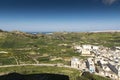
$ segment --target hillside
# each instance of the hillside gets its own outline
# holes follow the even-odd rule
[[[75,54],[73,47],[73,45],[90,44],[97,45],[101,45],[109,47],[120,46],[120,32],[111,32],[93,33],[80,33],[70,32],[72,33],[66,32],[55,32],[52,34],[30,34],[18,31],[9,32],[3,31],[1,31],[0,34],[0,51],[4,51],[8,53],[4,54],[6,53],[1,53],[0,60],[1,65],[9,64],[13,64],[30,63],[55,63],[57,62],[66,64],[70,64],[69,62],[71,57],[74,56],[80,56],[79,54]],[[83,58],[85,57],[80,57]]]
[[[69,32],[55,32],[51,34],[29,34],[24,32],[16,31],[9,32],[5,31],[0,31],[0,65],[11,65],[30,64],[35,64],[44,63],[57,64],[62,65],[62,64],[66,65],[70,65],[70,61],[73,56],[76,57],[78,57],[82,59],[86,59],[88,57],[84,56],[84,57],[79,54],[80,53],[75,53],[74,49],[73,48],[74,45],[90,44],[93,45],[102,45],[108,47],[120,46],[120,32],[106,32],[88,33]],[[96,79],[99,78],[100,78],[103,80],[103,78],[99,76],[89,74],[91,75],[89,76],[88,77],[88,78],[84,77],[84,75],[80,77],[78,77],[78,80],[88,80],[89,78],[91,76]],[[3,67],[1,70],[3,73],[7,71],[9,70],[5,68],[4,68],[5,70],[3,72]],[[19,72],[16,68],[12,69],[12,70],[16,69],[15,71]],[[31,73],[31,70],[30,72],[27,73]],[[67,72],[66,74],[68,74]]]

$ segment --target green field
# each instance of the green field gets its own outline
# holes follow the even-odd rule
[[[60,63],[69,64],[71,57],[76,56],[74,57],[79,57],[85,59],[85,57],[80,57],[80,54],[75,52],[73,48],[74,45],[90,44],[93,45],[102,45],[108,47],[120,46],[120,32],[113,32],[95,33],[85,33],[65,32],[61,33],[59,32],[55,32],[52,34],[36,34],[36,35],[20,32],[0,32],[0,51],[5,51],[9,53],[7,54],[1,54],[0,59],[0,65],[16,64],[29,63],[38,63],[35,61],[38,61],[40,63],[55,63],[59,62]],[[57,60],[51,61],[52,58],[62,58],[61,60]]]
[[[70,80],[76,80],[76,79],[80,74],[80,72],[78,70],[65,68],[59,67],[50,67],[42,66],[44,67],[36,66],[21,66],[19,67],[14,67],[0,68],[0,73],[10,73],[15,72],[23,74],[34,74],[38,73],[36,74],[41,73],[47,73],[60,74],[68,75],[70,78]]]
[[[43,67],[37,66],[21,66],[17,67],[12,67],[0,68],[0,74],[5,74],[15,72],[23,74],[34,74],[45,73],[60,74],[69,76],[70,80],[88,80],[92,78],[95,80],[109,80],[109,79],[95,75],[91,74],[89,74],[86,76],[81,76],[81,72],[75,69],[66,68],[58,67],[51,67],[41,66]]]

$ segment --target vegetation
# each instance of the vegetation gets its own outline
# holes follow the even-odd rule
[[[120,42],[119,44],[120,38],[120,33],[118,32],[112,32],[106,33],[108,32],[98,33],[75,33],[73,32],[69,33],[65,32],[61,33],[57,32],[52,34],[30,34],[17,31],[10,32],[6,32],[1,30],[0,33],[0,51],[5,51],[9,53],[7,54],[1,54],[0,59],[1,60],[0,63],[3,65],[12,64],[29,63],[38,63],[36,62],[37,60],[40,64],[41,63],[45,62],[54,63],[58,61],[61,63],[62,62],[64,62],[64,64],[68,64],[68,61],[70,61],[71,57],[75,56],[78,57],[85,59],[85,57],[80,57],[80,55],[79,53],[75,53],[73,47],[75,45],[90,44],[97,45],[101,45],[109,47],[118,46],[120,46]],[[57,60],[51,61],[51,58],[62,58],[61,60]]]
[[[33,74],[46,73],[50,73],[53,74],[51,73],[56,74],[61,74],[68,75],[70,79],[71,80],[75,80],[80,74],[80,72],[78,70],[65,68],[59,67],[50,67],[42,66],[44,67],[36,66],[21,66],[17,67],[14,67],[0,68],[0,73],[6,73],[6,74],[10,72],[10,73],[15,72],[23,74]]]
[[[70,60],[73,56],[78,57],[82,59],[86,59],[88,57],[84,56],[80,56],[80,54],[75,52],[73,48],[74,45],[90,44],[95,45],[100,45],[108,47],[120,46],[120,32],[111,32],[93,33],[86,33],[68,32],[55,32],[52,34],[30,34],[22,32],[17,31],[9,32],[0,30],[0,51],[4,51],[5,52],[0,52],[0,65],[4,65],[15,64],[19,65],[20,64],[26,64],[47,63],[53,63],[55,64],[60,63],[68,65],[70,64]],[[37,71],[37,70],[32,69],[33,70],[28,73],[33,73]],[[32,68],[32,66],[30,67],[27,66],[26,70],[27,72],[27,69],[31,69]],[[83,76],[78,79],[79,80],[86,78]],[[9,68],[5,68],[5,71],[10,71]],[[16,68],[10,70],[21,72],[17,69],[18,70],[13,70],[16,69]],[[21,69],[19,70],[23,69],[23,67],[18,67]],[[4,69],[0,70],[4,72]],[[69,75],[73,76],[74,75],[68,74]],[[59,73],[59,69],[57,69],[58,71]],[[26,71],[24,70],[22,70],[22,71]],[[77,75],[79,74],[74,74]],[[35,69],[37,69],[36,67]],[[41,70],[40,72],[42,72]],[[96,77],[95,75],[94,77]],[[72,80],[74,80],[73,78]],[[97,80],[99,80],[98,78]]]
[[[40,66],[18,66],[20,67],[16,66],[18,67],[8,67],[0,68],[0,73],[5,73],[3,74],[11,73],[15,72],[23,74],[35,74],[46,73],[57,74],[68,75],[70,79],[71,80],[110,80],[110,79],[99,76],[92,74],[91,74],[87,72],[82,74],[82,76],[80,76],[81,72],[77,70],[68,68],[58,67],[54,67]]]
[[[103,77],[97,75],[91,74],[89,72],[85,72],[81,75],[83,76],[78,77],[77,80],[110,80],[110,79]]]

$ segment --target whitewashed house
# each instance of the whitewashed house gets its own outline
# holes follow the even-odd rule
[[[92,49],[92,45],[82,45],[82,48],[86,50],[91,50]]]
[[[72,58],[71,61],[71,67],[75,68],[79,68],[81,65],[80,64],[80,60],[77,58]]]
[[[95,50],[99,50],[99,46],[92,46],[92,49]]]
[[[116,50],[120,50],[120,47],[118,46],[114,48],[118,49]]]
[[[93,58],[88,58],[86,64],[87,68],[88,68],[90,73],[94,73],[95,71],[95,67],[94,63]]]
[[[85,49],[82,49],[81,55],[91,55],[90,51]]]
[[[78,45],[74,46],[74,50],[75,49],[77,50],[82,49],[82,47]]]
[[[106,71],[111,71],[109,67],[108,68],[107,64],[103,64],[102,67],[103,70]]]
[[[80,60],[77,58],[72,58],[71,61],[71,66],[72,68],[76,68],[81,69],[81,70],[86,68],[86,64],[85,61],[81,60]]]

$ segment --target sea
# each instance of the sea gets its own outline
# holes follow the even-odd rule
[[[34,34],[53,34],[53,32],[27,32],[25,33]]]

